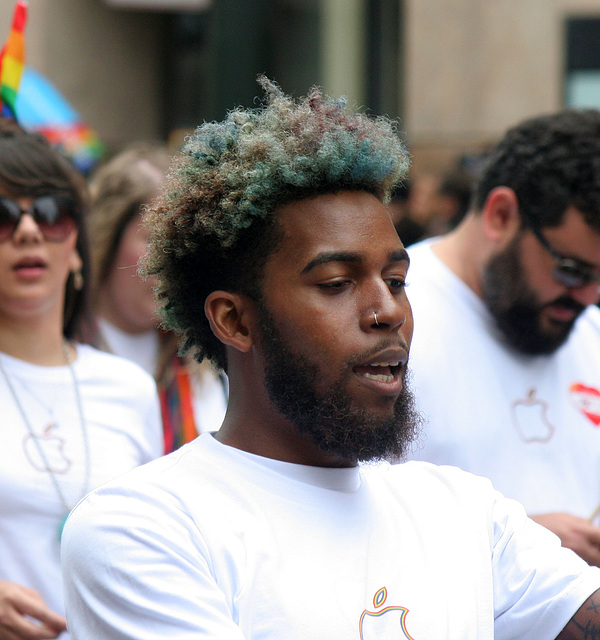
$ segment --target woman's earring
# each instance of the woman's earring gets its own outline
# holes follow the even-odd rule
[[[72,272],[73,278],[73,286],[75,290],[79,291],[83,289],[84,283],[84,278],[80,269],[79,271]]]

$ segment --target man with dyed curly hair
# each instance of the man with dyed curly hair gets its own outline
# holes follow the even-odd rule
[[[62,538],[69,628],[75,640],[156,640],[160,639],[305,640],[428,638],[494,639],[582,638],[598,616],[593,599],[571,618],[600,583],[600,573],[561,545],[554,535],[526,518],[521,506],[495,493],[489,482],[455,470],[423,465],[357,464],[402,453],[419,423],[405,382],[413,319],[404,288],[409,259],[382,203],[407,170],[407,155],[389,121],[346,112],[344,103],[329,100],[316,89],[297,103],[263,78],[267,101],[261,109],[232,111],[223,123],[202,125],[190,139],[172,170],[164,193],[147,217],[153,241],[146,269],[160,280],[158,293],[167,322],[183,335],[184,347],[226,369],[230,383],[230,404],[221,430],[203,435],[178,451],[91,494],[71,515]]]

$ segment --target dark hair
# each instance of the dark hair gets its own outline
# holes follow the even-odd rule
[[[56,151],[42,135],[24,130],[12,119],[0,117],[0,187],[11,197],[26,196],[37,197],[49,194],[58,194],[67,196],[75,202],[78,234],[76,248],[82,261],[83,288],[78,290],[74,287],[72,274],[68,278],[66,284],[64,312],[63,317],[63,332],[66,338],[76,337],[83,329],[83,323],[89,319],[88,296],[90,277],[90,260],[85,217],[87,202],[87,188],[84,178],[69,160]]]
[[[404,180],[397,184],[392,191],[390,197],[391,201],[397,200],[404,203],[408,201],[410,197],[411,193],[411,185],[408,180]]]
[[[452,229],[459,224],[468,212],[470,207],[472,198],[473,182],[471,178],[465,173],[461,171],[453,171],[443,176],[441,183],[437,191],[439,195],[452,199],[456,205],[456,209],[452,217],[448,222]]]
[[[592,109],[581,110],[567,109],[555,114],[536,117],[528,120],[509,130],[488,158],[475,190],[475,208],[481,211],[491,190],[499,186],[507,186],[515,192],[521,209],[527,214],[522,217],[522,226],[529,226],[528,216],[540,227],[560,226],[567,207],[574,206],[582,213],[587,224],[600,231],[600,111]]]
[[[374,118],[358,113],[346,113],[345,101],[328,99],[315,87],[306,97],[296,101],[282,93],[278,86],[262,77],[260,82],[266,92],[266,104],[254,110],[235,109],[222,123],[205,123],[190,137],[173,166],[161,197],[147,213],[146,220],[150,235],[150,245],[145,272],[159,276],[158,296],[166,323],[184,336],[183,350],[193,349],[198,361],[208,356],[219,367],[226,368],[226,348],[213,334],[204,313],[204,302],[210,292],[220,289],[243,293],[256,300],[260,297],[261,278],[266,260],[276,247],[281,235],[274,214],[286,203],[341,190],[365,190],[385,202],[394,186],[405,177],[409,165],[408,156],[392,122],[385,118]]]

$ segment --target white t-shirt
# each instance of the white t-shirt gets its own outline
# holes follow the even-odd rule
[[[487,480],[454,469],[419,463],[373,465],[360,468],[317,468],[266,459],[223,445],[206,433],[179,450],[99,488],[78,505],[66,524],[62,547],[69,629],[76,640],[198,640],[202,638],[225,640],[389,639],[534,640],[554,639],[586,598],[600,586],[600,572],[560,545],[558,538],[526,517],[522,506],[499,495]]]
[[[2,444],[0,448],[0,580],[8,580],[37,590],[52,610],[64,615],[59,554],[60,550],[59,529],[67,514],[45,465],[35,441],[41,446],[69,508],[75,505],[85,490],[85,446],[70,367],[41,367],[1,354],[2,362],[35,435],[31,437],[3,376],[0,376],[0,406],[2,410]],[[160,455],[162,451],[162,438],[158,400],[153,379],[133,363],[82,345],[77,345],[77,357],[73,365],[81,397],[90,451],[90,489]]]
[[[222,374],[218,376],[208,374],[201,377],[191,376],[192,405],[196,430],[199,434],[209,431],[217,431],[222,424],[227,408],[228,390],[226,376]],[[159,334],[155,329],[139,334],[130,334],[113,325],[104,319],[99,317],[97,321],[103,340],[110,351],[121,357],[129,359],[145,369],[150,375],[155,375],[159,351]]]
[[[579,318],[567,342],[552,355],[530,356],[517,354],[505,346],[483,301],[438,258],[431,249],[434,239],[409,247],[411,262],[407,292],[413,311],[415,326],[410,358],[415,396],[428,423],[424,426],[420,449],[416,446],[411,458],[456,466],[491,479],[495,487],[504,494],[522,502],[530,514],[562,511],[589,518],[600,501],[600,309],[591,307]]]
[[[195,376],[191,376],[192,390],[193,396],[192,401],[193,405],[195,426],[198,433],[213,432],[218,431],[222,424],[227,410],[228,388],[228,381],[225,374],[216,375],[211,375],[207,374],[199,378]]]
[[[96,321],[102,337],[110,352],[134,362],[152,376],[156,374],[156,367],[159,351],[159,333],[155,328],[136,334],[126,332],[99,316]]]

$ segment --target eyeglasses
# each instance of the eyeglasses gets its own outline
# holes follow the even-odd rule
[[[32,216],[45,239],[52,242],[64,241],[74,230],[76,226],[77,209],[74,202],[69,198],[61,196],[43,196],[34,200],[29,209],[22,209],[16,201],[6,197],[0,197],[0,242],[4,242],[13,236],[20,223],[21,217],[26,213]]]
[[[544,236],[539,228],[533,221],[530,216],[527,216],[530,227],[533,233],[542,245],[548,252],[555,262],[555,266],[553,270],[552,275],[556,282],[568,288],[582,288],[594,282],[598,282],[598,289],[600,292],[600,274],[596,273],[588,266],[577,260],[563,256],[557,251],[552,246]]]

